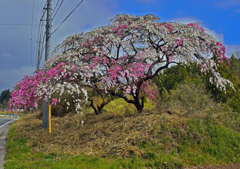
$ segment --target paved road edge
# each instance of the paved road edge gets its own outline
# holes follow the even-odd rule
[[[4,158],[6,154],[6,150],[5,146],[6,142],[6,137],[8,134],[9,129],[11,124],[17,120],[19,119],[11,119],[11,121],[4,124],[5,125],[0,126],[0,169],[4,169]]]

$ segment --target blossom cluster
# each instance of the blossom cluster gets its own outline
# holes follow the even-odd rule
[[[40,70],[36,72],[34,76],[30,77],[26,76],[19,82],[16,85],[13,92],[11,93],[12,97],[10,101],[9,107],[13,113],[15,108],[19,108],[23,107],[24,108],[33,107],[37,108],[37,102],[46,100],[52,97],[56,93],[60,93],[58,98],[53,98],[50,101],[52,105],[56,105],[56,103],[61,101],[61,96],[66,90],[70,95],[74,93],[76,94],[71,96],[75,99],[74,100],[76,109],[76,112],[81,113],[81,105],[78,103],[85,102],[88,100],[87,94],[87,90],[81,87],[75,80],[79,78],[81,70],[78,70],[75,65],[67,63],[61,62],[61,55],[55,59],[51,58],[50,61],[55,63],[60,62],[57,64],[51,64],[51,68],[50,67],[48,61],[45,65],[45,69]],[[80,96],[82,94],[84,94],[85,99],[81,100],[75,95]],[[50,68],[46,70],[46,67]],[[69,102],[68,103],[69,106]]]

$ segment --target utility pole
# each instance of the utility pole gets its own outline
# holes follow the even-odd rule
[[[46,42],[45,57],[45,61],[46,61],[50,58],[51,44],[51,28],[52,24],[51,26],[52,21],[51,23],[52,11],[52,0],[47,0],[47,6],[46,11],[47,9],[46,27]],[[43,117],[42,128],[47,129],[49,128],[49,98],[46,98],[48,99],[44,101],[43,108]]]

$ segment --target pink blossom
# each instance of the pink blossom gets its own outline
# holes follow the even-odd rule
[[[57,101],[57,98],[53,98],[55,99],[51,99],[53,100],[51,105],[56,105]]]

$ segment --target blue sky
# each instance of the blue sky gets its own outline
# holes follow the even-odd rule
[[[118,14],[122,13],[140,15],[153,14],[159,17],[161,22],[172,22],[176,21],[182,23],[198,22],[205,29],[207,33],[223,43],[226,48],[226,56],[230,57],[233,52],[240,51],[240,35],[239,31],[240,25],[240,0],[154,0],[85,0],[52,36],[52,49],[58,44],[62,42],[66,37],[72,34],[91,31],[91,30],[108,24],[109,20]],[[37,48],[38,32],[39,26],[34,26],[31,30],[32,18],[33,13],[33,23],[38,25],[42,14],[41,7],[42,3],[45,4],[46,0],[35,0],[34,13],[33,12],[33,0],[6,0],[0,2],[0,92],[5,89],[12,90],[16,82],[22,79],[24,75],[32,75],[36,69],[37,59]],[[54,30],[81,0],[64,0],[53,22],[52,30]],[[53,6],[54,8],[58,0],[53,0]],[[9,24],[31,24],[29,25],[7,25]],[[44,54],[41,61],[41,66],[43,65],[44,59]],[[30,41],[31,37],[33,42]]]

